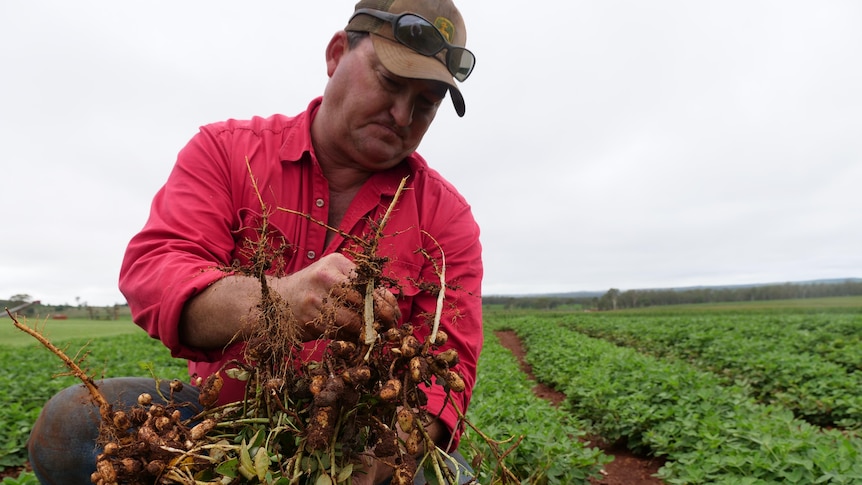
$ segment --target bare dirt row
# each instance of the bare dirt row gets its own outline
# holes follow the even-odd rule
[[[590,440],[608,455],[614,456],[614,460],[603,468],[604,479],[593,482],[593,485],[663,485],[664,482],[653,476],[663,464],[662,460],[654,458],[637,456],[628,451],[622,443],[608,443],[597,437]],[[526,351],[516,333],[512,331],[499,331],[494,333],[503,346],[509,350],[517,359],[521,369],[532,380],[537,382],[533,390],[537,396],[547,400],[556,406],[563,402],[566,398],[565,394],[537,381],[533,375],[531,367],[524,359]]]

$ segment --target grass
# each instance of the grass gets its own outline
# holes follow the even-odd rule
[[[84,319],[52,320],[30,319],[24,321],[28,326],[39,328],[54,344],[72,339],[109,337],[113,336],[139,333],[143,331],[131,321],[130,317],[122,318],[118,320],[94,320]],[[7,317],[0,320],[0,340],[3,346],[10,346],[14,347],[32,344],[37,342],[32,337],[14,327],[12,320]]]

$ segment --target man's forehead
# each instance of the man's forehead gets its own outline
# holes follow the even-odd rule
[[[378,69],[388,76],[394,79],[405,82],[417,83],[423,85],[423,91],[442,100],[448,91],[449,87],[446,83],[436,80],[409,78],[401,76],[391,71],[382,63],[373,46],[373,42],[367,42],[368,45],[363,47],[367,49],[366,54],[368,56],[373,68]]]

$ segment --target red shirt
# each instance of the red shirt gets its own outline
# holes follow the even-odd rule
[[[178,324],[184,303],[227,274],[216,268],[228,266],[235,260],[246,262],[240,244],[248,237],[255,237],[262,208],[245,163],[247,159],[260,194],[270,211],[269,224],[291,245],[283,257],[287,275],[306,267],[324,255],[342,250],[349,243],[338,235],[324,248],[326,229],[308,219],[275,208],[288,208],[326,222],[330,203],[328,185],[315,156],[310,135],[311,122],[321,102],[317,98],[298,117],[275,116],[244,121],[231,120],[202,127],[180,153],[167,182],[155,195],[147,224],[129,243],[120,273],[120,290],[126,296],[135,322],[168,347],[173,356],[188,359],[190,373],[205,377],[217,371],[224,362],[242,355],[242,343],[233,344],[224,351],[206,351],[182,345],[178,335]],[[477,360],[482,346],[481,283],[483,272],[479,231],[468,204],[455,189],[414,152],[395,168],[372,175],[353,199],[341,223],[340,230],[358,236],[369,234],[368,220],[380,220],[404,176],[410,178],[387,225],[377,253],[390,259],[383,273],[398,280],[401,290],[397,295],[403,320],[412,322],[421,341],[430,331],[425,320],[436,311],[436,296],[419,290],[417,282],[440,282],[432,263],[416,249],[422,248],[439,262],[441,245],[446,261],[446,283],[458,289],[447,288],[441,327],[450,335],[446,348],[456,348],[460,358],[458,366],[467,387],[464,393],[451,393],[465,413],[475,381]],[[227,378],[220,402],[242,400],[244,383]],[[437,413],[445,404],[445,395],[440,385],[427,388],[429,412]],[[452,431],[458,416],[449,404],[440,417]]]

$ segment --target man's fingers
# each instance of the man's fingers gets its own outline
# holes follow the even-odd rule
[[[361,308],[364,304],[364,295],[361,294],[347,282],[344,282],[332,288],[332,292],[333,298],[341,302],[345,306],[351,306]]]
[[[360,330],[363,324],[361,314],[350,308],[341,306],[336,311],[336,320],[334,325],[330,326],[327,330],[327,336],[330,338],[336,338],[341,339],[354,338],[360,335]]]
[[[401,316],[400,309],[396,298],[391,292],[384,288],[377,288],[374,293],[374,310],[378,321],[386,328],[396,325]]]
[[[328,311],[324,310],[329,316],[331,324],[329,328],[325,330],[328,335],[337,333],[343,336],[350,335],[354,336],[359,335],[364,324],[363,314],[365,306],[365,295],[346,282],[333,288],[331,295],[327,300]],[[385,288],[376,288],[373,294],[373,304],[376,322],[385,329],[396,325],[401,315],[396,297]]]
[[[305,329],[308,341],[322,336],[333,339],[348,339],[357,337],[363,324],[361,314],[354,309],[346,306],[336,301],[329,301],[321,309],[319,315],[305,325]]]

